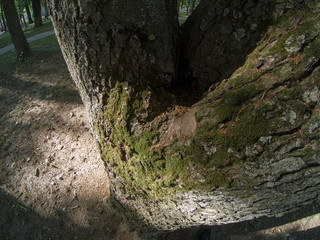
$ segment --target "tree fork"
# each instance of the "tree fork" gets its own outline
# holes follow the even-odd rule
[[[320,92],[319,87],[320,31],[318,26],[320,10],[315,0],[301,3],[267,1],[202,1],[191,17],[182,28],[182,50],[184,62],[188,64],[185,73],[186,78],[194,78],[200,88],[207,90],[211,83],[215,83],[199,101],[191,106],[174,106],[176,99],[166,90],[174,83],[179,59],[179,38],[176,12],[170,9],[176,9],[176,1],[121,1],[116,4],[109,1],[90,2],[84,1],[75,2],[50,0],[48,4],[60,45],[72,77],[76,83],[87,111],[92,132],[98,143],[102,157],[107,163],[111,183],[112,197],[135,228],[140,229],[148,233],[160,230],[173,230],[183,227],[220,224],[249,220],[257,217],[279,215],[319,200],[319,182],[320,178],[319,113]],[[222,37],[210,43],[220,32]],[[234,55],[227,51],[238,49]],[[222,59],[226,52],[227,59]]]

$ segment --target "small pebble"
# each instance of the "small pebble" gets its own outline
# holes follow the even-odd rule
[[[56,179],[59,180],[63,180],[63,177],[61,176],[57,176]]]

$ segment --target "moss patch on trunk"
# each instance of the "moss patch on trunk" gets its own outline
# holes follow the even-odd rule
[[[142,122],[139,116],[148,111],[148,100],[150,93],[142,87],[134,87],[125,82],[116,82],[115,86],[105,96],[106,105],[104,113],[96,124],[95,130],[100,136],[99,144],[103,159],[109,162],[126,183],[129,189],[134,193],[143,197],[164,198],[173,193],[193,190],[202,191],[211,191],[217,188],[227,188],[232,186],[232,177],[228,175],[227,170],[236,163],[240,164],[246,161],[255,161],[267,148],[265,139],[298,130],[309,119],[312,106],[303,101],[304,91],[314,88],[310,85],[301,83],[319,63],[320,55],[319,25],[320,15],[317,9],[303,12],[293,9],[277,20],[277,24],[270,28],[257,47],[248,57],[246,63],[234,73],[231,77],[209,92],[206,97],[187,111],[195,115],[197,127],[194,133],[187,136],[173,136],[163,143],[166,119],[176,119],[170,112],[149,121]],[[133,121],[138,127],[129,126]]]

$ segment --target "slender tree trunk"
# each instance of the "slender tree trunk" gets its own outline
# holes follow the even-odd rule
[[[196,0],[192,0],[191,13],[193,12],[195,8],[195,4]]]
[[[191,11],[190,10],[191,4],[191,0],[188,0],[187,7],[187,15],[189,15]]]
[[[5,27],[4,29],[4,25],[2,19],[0,19],[0,23],[1,31],[4,31]]]
[[[3,28],[6,33],[7,31],[7,26],[6,21],[4,15],[3,4],[1,1],[1,15],[2,23],[4,28]]]
[[[178,14],[180,10],[180,1],[182,0],[177,0],[177,10]]]
[[[28,3],[25,7],[27,13],[29,25],[30,24],[34,23],[33,22],[33,21],[30,10]]]
[[[31,56],[31,50],[27,41],[24,35],[19,22],[18,15],[16,10],[15,5],[13,0],[3,0],[3,4],[4,12],[6,17],[7,23],[11,38],[15,48],[17,55],[18,59],[22,60],[27,57]]]
[[[47,1],[45,0],[44,1],[44,6],[43,6],[46,12],[47,11],[48,11],[47,5]]]
[[[42,26],[42,22],[41,9],[41,1],[39,0],[32,0],[32,5],[34,16],[35,27],[39,27]]]
[[[26,22],[25,19],[23,12],[24,11],[20,8],[22,7],[19,7],[19,12],[21,23],[25,25],[26,29],[28,27]]]
[[[48,2],[57,36],[66,62],[86,107],[92,132],[96,139],[103,159],[107,163],[111,185],[112,198],[122,214],[126,215],[136,229],[151,230],[170,230],[198,225],[210,225],[244,221],[258,217],[279,215],[320,200],[320,145],[319,141],[320,77],[320,30],[318,26],[320,9],[313,0],[304,3],[280,1],[248,1],[202,0],[183,27],[180,44],[175,0],[152,1],[148,0],[137,1],[77,2],[48,0]],[[173,85],[186,89],[199,90],[199,98],[190,99],[190,94],[174,96]],[[182,65],[180,59],[180,51],[183,55]]]

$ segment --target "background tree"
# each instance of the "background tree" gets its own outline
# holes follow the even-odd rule
[[[11,38],[15,48],[17,56],[19,59],[23,59],[32,55],[31,50],[27,41],[23,33],[19,20],[15,5],[14,0],[2,0],[3,4],[3,8],[7,22],[7,23]]]
[[[42,26],[42,22],[41,9],[41,0],[32,0],[32,5],[34,17],[35,27],[37,27]]]
[[[135,227],[146,230],[172,230],[187,226],[218,224],[248,220],[258,217],[279,215],[319,200],[320,164],[319,126],[320,92],[319,88],[320,30],[318,26],[320,9],[317,1],[247,1],[203,0],[181,28],[181,36],[177,19],[176,0],[148,1],[82,1],[76,2],[48,0],[57,36],[71,75],[77,85],[87,111],[92,133],[96,139],[103,159],[107,163],[111,184],[111,192],[114,202]]]
[[[3,4],[1,0],[0,2],[1,17],[1,19],[0,23],[1,21],[1,26],[3,31],[7,31],[6,21],[4,15]]]
[[[41,6],[43,6],[46,11],[47,9],[47,1],[45,0],[41,0]]]
[[[24,6],[21,4],[24,2],[20,1],[17,1],[16,3],[16,7],[19,11],[19,18],[21,22],[21,24],[24,24],[27,29],[28,26],[25,19],[24,14]]]
[[[27,0],[23,2],[25,2],[25,7],[28,18],[29,25],[30,24],[34,23],[33,22],[32,15],[31,17],[30,6],[29,8],[30,4],[30,2],[31,1]]]

